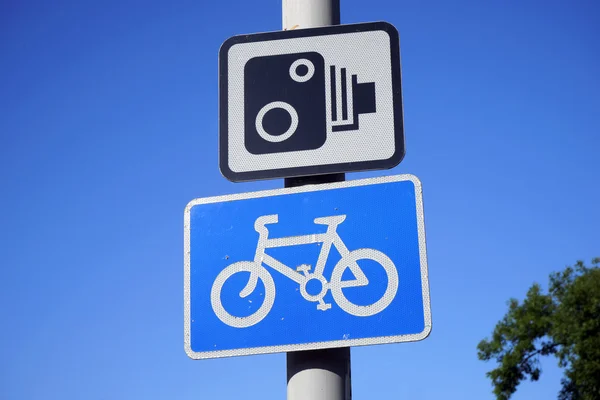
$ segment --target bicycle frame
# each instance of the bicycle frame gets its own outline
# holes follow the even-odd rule
[[[258,218],[255,223],[255,229],[259,234],[259,238],[254,261],[258,264],[262,263],[276,270],[295,282],[300,283],[304,280],[305,276],[265,253],[265,249],[272,248],[285,247],[308,244],[323,243],[313,274],[316,276],[322,276],[332,245],[336,248],[342,257],[350,252],[343,242],[341,238],[337,233],[337,227],[345,220],[346,216],[344,215],[324,217],[315,219],[315,224],[328,226],[326,233],[291,236],[279,238],[268,238],[268,231],[267,224],[273,224],[278,222],[278,215],[267,215]]]

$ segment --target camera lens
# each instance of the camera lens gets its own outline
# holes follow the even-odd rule
[[[291,137],[295,132],[298,126],[299,119],[295,108],[288,103],[279,101],[275,101],[266,105],[258,112],[255,123],[255,126],[258,133],[263,139],[269,142],[276,143],[284,141]],[[283,133],[278,135],[274,135],[266,131],[263,122],[265,116],[269,111],[279,109],[285,110],[288,113],[291,120],[289,128]]]

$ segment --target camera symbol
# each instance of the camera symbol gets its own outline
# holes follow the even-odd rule
[[[263,154],[318,149],[326,143],[329,122],[332,132],[359,130],[359,114],[376,113],[375,90],[375,82],[359,83],[357,75],[348,76],[347,68],[339,68],[333,65],[326,69],[324,57],[318,51],[257,57],[251,59],[246,63],[244,73],[244,137],[246,149],[253,154]],[[327,87],[326,76],[329,81],[330,109],[327,105]]]

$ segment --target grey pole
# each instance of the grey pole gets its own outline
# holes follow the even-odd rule
[[[284,30],[310,28],[340,24],[340,0],[282,0],[282,24]]]
[[[351,400],[351,386],[350,347],[287,353],[287,400]],[[340,24],[340,0],[282,0],[282,22],[284,30],[299,29]],[[311,184],[344,181],[346,177],[344,173],[305,177],[285,178],[285,187],[290,187]]]

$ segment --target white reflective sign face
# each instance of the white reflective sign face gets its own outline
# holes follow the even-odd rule
[[[225,177],[233,181],[241,181],[390,168],[398,164],[404,155],[399,49],[398,34],[394,27],[386,23],[370,23],[278,32],[232,37],[224,43],[220,52],[220,168]]]

